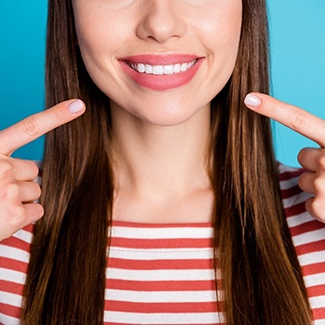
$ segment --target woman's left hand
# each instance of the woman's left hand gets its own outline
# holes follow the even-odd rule
[[[251,93],[246,96],[245,102],[246,106],[252,110],[275,120],[314,141],[321,147],[319,148],[305,148],[301,150],[298,156],[298,161],[307,171],[300,176],[298,184],[303,191],[313,194],[313,196],[306,201],[306,209],[313,217],[322,222],[325,222],[325,121],[295,106],[284,103],[267,95],[259,93]]]

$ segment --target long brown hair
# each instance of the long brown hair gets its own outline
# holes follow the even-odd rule
[[[110,228],[114,185],[109,156],[110,126],[109,99],[94,85],[83,64],[76,42],[72,5],[69,0],[49,0],[46,72],[47,108],[66,99],[80,97],[89,109],[83,117],[50,133],[46,138],[42,186],[43,190],[41,201],[47,213],[36,225],[25,289],[25,301],[22,319],[26,325],[57,324],[103,324],[105,273],[107,262],[108,233]],[[243,0],[243,18],[242,33],[237,62],[231,78],[225,87],[212,102],[211,118],[212,150],[213,165],[212,180],[215,192],[215,246],[220,256],[218,263],[222,270],[225,301],[223,307],[228,325],[252,324],[257,325],[291,324],[296,325],[312,324],[307,295],[296,254],[286,222],[279,191],[277,165],[274,158],[269,120],[251,112],[242,105],[244,97],[250,90],[268,93],[268,39],[265,0]]]

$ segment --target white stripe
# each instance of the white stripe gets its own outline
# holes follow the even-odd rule
[[[106,268],[106,278],[122,280],[137,281],[199,281],[214,280],[215,277],[213,269],[201,270],[138,270],[128,270],[113,268]],[[220,272],[217,272],[217,279],[220,279]]]
[[[319,263],[325,262],[325,251],[320,251],[318,252],[314,252],[298,256],[299,261],[301,266],[304,266]]]
[[[313,324],[314,325],[324,325],[325,323],[325,318],[321,318],[323,319],[315,320]]]
[[[104,312],[104,322],[112,322],[120,324],[148,324],[152,325],[161,324],[203,324],[213,324],[217,323],[220,318],[220,322],[224,322],[224,317],[222,313],[157,313],[153,314],[149,313],[135,313],[113,312]]]
[[[21,307],[22,305],[22,296],[20,295],[15,294],[11,293],[4,292],[0,292],[0,303],[2,303],[10,306]]]
[[[295,195],[288,198],[282,200],[283,206],[285,208],[291,208],[295,205],[297,205],[304,202],[309,198],[313,196],[312,194],[303,192],[298,195]]]
[[[294,236],[292,238],[293,241],[295,246],[297,246],[305,244],[314,243],[325,239],[325,226],[324,228],[312,231],[306,232],[302,234]]]
[[[287,221],[288,225],[290,228],[298,226],[308,222],[316,220],[309,214],[309,213],[305,211],[305,212],[289,217],[287,217]]]
[[[118,290],[107,289],[105,292],[105,299],[108,300],[120,301],[140,303],[188,303],[211,302],[216,302],[216,291],[210,290],[212,291],[156,291],[158,292],[150,291],[138,291],[122,290]],[[218,296],[223,298],[223,292],[218,291]]]
[[[184,239],[182,238],[191,239],[205,239],[214,237],[214,232],[213,227],[180,227],[152,228],[124,227],[117,226],[112,226],[112,237],[117,237],[135,239]]]
[[[325,295],[322,296],[314,297],[309,298],[310,304],[312,309],[321,308],[325,308]]]
[[[0,324],[11,325],[18,325],[20,324],[20,320],[16,318],[0,313]]]
[[[2,268],[0,268],[0,280],[9,281],[14,283],[23,284],[25,283],[26,279],[26,274],[24,273],[8,269]]]
[[[13,238],[14,237],[18,238],[27,243],[31,243],[32,242],[33,234],[25,230],[22,229],[13,234]]]
[[[278,183],[280,183],[280,186],[281,190],[286,190],[291,188],[297,185],[298,183],[299,176],[297,177],[291,178],[287,180],[282,180]]]
[[[171,260],[190,259],[213,259],[213,248],[181,249],[145,249],[147,248],[140,249],[122,248],[114,247],[110,247],[108,253],[110,258],[117,258],[133,260],[163,260],[167,259]]]
[[[0,257],[3,257],[19,261],[26,262],[26,263],[30,261],[29,260],[30,254],[27,252],[23,250],[16,248],[0,244]]]
[[[311,275],[305,276],[304,277],[304,282],[305,280],[306,287],[309,287],[321,285],[325,285],[325,272],[323,273],[319,273]]]

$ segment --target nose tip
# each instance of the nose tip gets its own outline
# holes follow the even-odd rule
[[[146,0],[148,1],[148,5],[137,31],[139,37],[143,39],[152,40],[161,43],[163,43],[173,38],[178,38],[182,36],[186,29],[185,21],[181,18],[179,9],[177,7],[177,1],[173,0],[154,0],[150,1]]]

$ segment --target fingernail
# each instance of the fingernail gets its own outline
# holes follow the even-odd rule
[[[84,109],[84,105],[82,101],[78,99],[78,100],[73,101],[73,102],[68,105],[69,112],[72,114],[74,114],[78,113]]]
[[[249,106],[255,107],[259,107],[260,106],[262,102],[261,99],[254,95],[250,94],[248,94],[245,98],[244,103]]]

